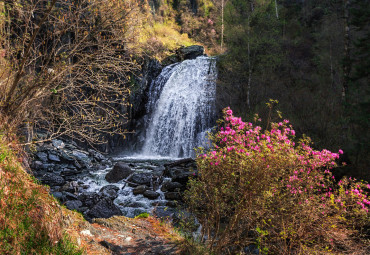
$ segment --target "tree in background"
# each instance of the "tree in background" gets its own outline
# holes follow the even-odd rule
[[[232,80],[226,82],[234,84],[228,88],[231,101],[244,102],[239,106],[245,109],[250,110],[257,102],[251,98],[257,99],[253,93],[254,87],[260,88],[260,80],[268,80],[282,60],[282,50],[280,42],[279,29],[280,25],[278,19],[274,16],[275,10],[272,1],[256,1],[252,0],[248,1],[234,0],[229,0],[225,10],[225,22],[226,26],[225,39],[227,47],[227,52],[221,64],[225,67],[227,74]],[[236,94],[237,98],[232,97]]]
[[[367,36],[369,32],[368,18],[369,1],[350,1],[348,6],[342,0],[324,1],[311,0],[305,1],[276,1],[272,0],[256,1],[229,0],[225,9],[225,42],[227,49],[227,54],[221,57],[219,74],[220,82],[218,93],[220,108],[230,105],[241,116],[248,116],[248,113],[260,112],[262,116],[267,114],[264,109],[264,103],[270,98],[279,99],[279,109],[294,123],[299,134],[307,133],[316,141],[315,147],[336,150],[343,147],[347,163],[352,163],[352,174],[362,178],[369,178],[364,171],[359,171],[359,167],[366,169],[366,146],[368,123],[368,74],[363,70],[368,70],[367,59],[368,45]],[[345,91],[345,100],[343,100],[343,87]],[[347,9],[348,17],[344,15]]]
[[[352,68],[348,80],[347,98],[345,103],[344,124],[347,128],[345,129],[346,133],[346,149],[353,155],[354,167],[365,176],[369,165],[370,165],[369,158],[363,155],[369,155],[370,151],[370,147],[369,143],[370,137],[369,131],[370,127],[369,123],[370,117],[370,93],[369,89],[370,79],[370,1],[366,0],[354,0],[349,7],[349,22],[351,26],[351,36],[353,39],[351,51],[352,51],[349,61]]]
[[[19,1],[6,1],[2,15],[5,16],[5,28],[2,32],[1,43],[7,61],[0,74],[0,113],[7,118],[12,127],[19,127],[23,125],[45,131],[48,135],[47,140],[62,135],[73,137],[92,143],[99,143],[106,134],[117,133],[122,135],[126,132],[118,126],[126,121],[127,96],[130,92],[128,87],[129,73],[136,65],[132,59],[127,45],[133,41],[135,24],[138,7],[135,1],[80,0],[75,1],[17,0]]]

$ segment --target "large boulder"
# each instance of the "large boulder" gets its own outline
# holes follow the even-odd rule
[[[149,199],[155,199],[159,197],[160,195],[159,193],[151,190],[147,190],[143,193],[144,197],[145,197]]]
[[[130,182],[140,185],[145,185],[150,186],[152,179],[153,175],[150,173],[134,173],[129,179]]]
[[[132,190],[134,195],[143,194],[147,189],[148,191],[148,187],[145,185],[141,185],[136,187]]]
[[[130,167],[126,164],[121,162],[119,162],[115,164],[113,168],[105,177],[106,181],[107,181],[110,183],[116,183],[123,179],[127,178],[129,175],[133,173],[133,172]]]
[[[115,205],[111,199],[107,198],[104,198],[101,200],[89,210],[85,212],[85,216],[89,219],[98,218],[109,218],[115,215],[122,215],[122,213],[120,209]]]

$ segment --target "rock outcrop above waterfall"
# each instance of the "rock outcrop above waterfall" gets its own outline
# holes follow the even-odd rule
[[[195,59],[199,56],[203,56],[204,54],[204,47],[200,45],[192,45],[192,46],[181,48],[178,51],[179,56],[180,54],[181,59],[185,60],[190,59]]]
[[[201,56],[205,55],[204,52],[204,47],[200,45],[191,45],[193,46],[183,47],[178,49],[175,54],[172,55],[166,58],[162,61],[162,65],[165,66],[179,62],[186,60],[195,59],[199,56]]]

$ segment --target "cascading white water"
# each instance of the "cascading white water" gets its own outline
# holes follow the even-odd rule
[[[151,85],[147,110],[150,117],[143,149],[142,154],[150,156],[189,157],[194,156],[194,148],[198,146],[203,142],[199,137],[214,124],[215,110],[216,82],[217,77],[216,58],[202,56],[192,60],[186,60],[180,63],[166,67],[159,76]]]

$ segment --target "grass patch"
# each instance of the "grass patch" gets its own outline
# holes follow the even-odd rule
[[[135,219],[142,218],[148,218],[149,216],[150,215],[146,212],[140,214],[136,216],[135,215]]]
[[[9,142],[9,136],[0,130],[0,254],[83,254],[82,250],[78,248],[64,232],[63,227],[63,212],[61,207],[57,201],[50,195],[47,187],[41,185],[25,171],[21,164],[20,149],[15,147],[15,143]]]

